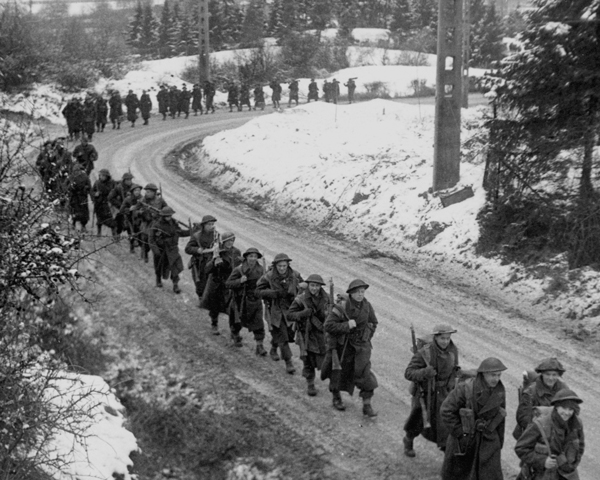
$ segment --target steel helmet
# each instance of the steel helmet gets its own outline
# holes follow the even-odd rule
[[[449,325],[445,324],[442,324],[434,326],[432,333],[434,335],[448,334],[452,334],[458,332],[454,328]]]
[[[304,281],[307,283],[316,283],[321,285],[325,285],[325,283],[320,275],[316,274],[312,274]]]
[[[167,206],[166,206],[162,208],[160,212],[160,216],[171,216],[175,214],[175,212],[171,207]]]
[[[284,261],[291,262],[292,260],[289,256],[284,253],[278,253],[274,258],[272,262],[273,265],[275,265],[280,262]]]
[[[253,253],[257,255],[259,259],[262,258],[262,255],[257,248],[251,247],[250,247],[243,253],[243,257],[245,258],[249,255]]]
[[[355,279],[350,283],[346,292],[348,294],[349,294],[354,290],[358,289],[359,288],[363,288],[368,289],[369,285],[365,282],[359,279]]]
[[[153,183],[149,183],[143,188],[146,190],[158,191],[158,187],[154,184]]]
[[[571,390],[567,388],[563,388],[557,392],[554,396],[551,401],[551,405],[559,404],[565,401],[571,401],[577,404],[583,403],[583,400],[579,397],[578,397],[576,393]]]
[[[128,179],[133,179],[133,175],[129,172],[125,172],[122,177],[123,180]]]
[[[226,241],[231,240],[236,238],[234,233],[232,232],[225,232],[227,233],[223,233],[221,237],[221,243],[225,243]]]
[[[211,215],[206,215],[202,217],[202,220],[200,224],[201,225],[211,222],[216,222],[217,220],[216,218]]]
[[[556,371],[561,376],[566,371],[560,361],[556,357],[552,357],[542,360],[541,362],[535,369],[535,373],[541,373],[549,371]]]
[[[507,370],[507,368],[498,358],[490,357],[484,360],[483,360],[477,370],[478,373],[486,373],[499,372]]]

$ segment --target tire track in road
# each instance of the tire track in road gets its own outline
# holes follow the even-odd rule
[[[401,455],[402,425],[411,404],[403,374],[410,357],[409,325],[414,324],[418,333],[426,333],[437,323],[449,323],[459,330],[455,340],[460,350],[462,366],[475,367],[484,357],[497,356],[508,366],[503,378],[507,391],[508,413],[503,461],[507,473],[517,473],[518,460],[513,451],[512,432],[516,407],[516,390],[523,370],[533,368],[543,358],[556,355],[567,365],[566,382],[584,398],[583,413],[588,448],[580,469],[581,480],[595,478],[600,470],[600,457],[588,454],[600,447],[600,432],[591,412],[600,410],[600,387],[597,380],[600,367],[598,359],[579,350],[577,345],[536,329],[535,319],[524,319],[494,299],[468,288],[459,288],[440,276],[436,278],[428,271],[387,259],[367,259],[368,245],[338,241],[309,229],[287,224],[268,218],[245,206],[226,202],[166,168],[163,160],[174,148],[222,130],[240,126],[257,113],[221,114],[166,121],[155,121],[148,127],[124,128],[120,131],[104,133],[94,140],[100,154],[100,166],[109,168],[115,179],[130,168],[137,183],[160,182],[167,202],[174,208],[178,219],[198,219],[207,213],[217,217],[219,231],[235,231],[238,245],[242,250],[252,245],[259,248],[269,259],[283,250],[293,258],[292,265],[304,275],[319,273],[325,278],[334,277],[337,292],[341,292],[353,278],[360,277],[371,285],[366,296],[374,305],[380,324],[374,339],[373,366],[380,383],[373,403],[380,414],[375,426],[361,430],[372,442],[389,452],[395,450]],[[418,462],[441,462],[440,454],[431,444],[417,440]],[[189,275],[184,272],[182,283],[184,292],[178,299],[190,305],[197,302]],[[282,146],[282,161],[285,161],[285,146]]]

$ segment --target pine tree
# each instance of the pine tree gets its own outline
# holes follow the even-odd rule
[[[281,22],[283,27],[286,31],[290,31],[294,30],[298,28],[297,9],[297,0],[282,0],[282,15]]]
[[[403,36],[409,33],[411,26],[411,10],[410,5],[408,0],[396,0],[393,11],[392,16],[392,20],[390,25],[390,29],[395,32]]]
[[[139,39],[139,48],[148,53],[154,50],[157,45],[159,24],[154,15],[154,14],[151,4],[145,4],[143,11],[143,16]]]
[[[141,32],[143,21],[144,13],[142,5],[140,1],[138,1],[134,15],[132,19],[129,24],[128,33],[128,44],[132,46],[137,48],[140,44]]]
[[[192,52],[195,44],[194,39],[194,35],[191,29],[190,19],[188,15],[183,15],[181,19],[180,26],[180,34],[179,39],[178,50],[181,54],[186,55],[190,55]]]
[[[483,5],[483,14],[480,19],[476,23],[472,25],[471,36],[471,65],[484,68],[490,67],[492,63],[502,58],[503,47],[502,40],[502,28],[501,21],[496,12],[494,3],[489,5]]]
[[[267,32],[270,36],[277,37],[281,37],[285,30],[283,23],[283,5],[282,0],[274,0],[271,6],[269,14],[269,23]]]
[[[334,14],[336,11],[337,2],[334,0],[313,0],[311,15],[311,27],[318,30],[322,30],[328,27],[332,22]]]
[[[167,44],[170,55],[178,55],[181,53],[179,48],[180,44],[181,34],[181,29],[180,14],[179,3],[175,2],[171,11],[170,25],[168,31],[168,40]]]
[[[168,0],[165,0],[162,10],[161,14],[161,18],[158,30],[158,45],[160,52],[160,56],[164,58],[165,57],[169,56],[170,51],[169,44],[169,33],[171,26],[171,12]]]
[[[426,27],[430,27],[435,31],[437,31],[437,15],[438,17],[437,1],[433,0],[411,0],[412,26],[415,29],[421,29]]]
[[[241,34],[241,43],[245,46],[255,46],[264,38],[266,17],[265,10],[265,0],[251,0],[246,9]]]

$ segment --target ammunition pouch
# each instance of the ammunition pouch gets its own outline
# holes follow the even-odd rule
[[[464,433],[468,435],[474,435],[476,427],[474,415],[474,410],[467,408],[461,408],[459,411],[461,421],[461,425]]]

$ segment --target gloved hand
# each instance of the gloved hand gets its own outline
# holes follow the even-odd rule
[[[423,378],[426,379],[430,379],[435,377],[437,373],[435,369],[430,365],[425,368],[424,368],[422,372],[423,374]]]

